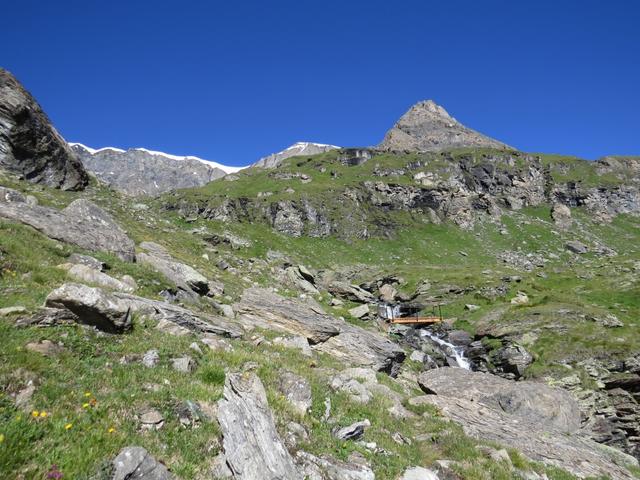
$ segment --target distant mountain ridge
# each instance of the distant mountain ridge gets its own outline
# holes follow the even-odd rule
[[[273,168],[279,165],[284,160],[291,157],[301,155],[314,155],[341,148],[341,147],[333,145],[310,142],[296,142],[294,144],[279,152],[271,154],[260,159],[251,165],[252,167]]]
[[[139,148],[134,148],[126,150],[114,147],[107,147],[96,149],[77,143],[69,143],[73,151],[80,159],[86,168],[101,180],[113,187],[130,195],[156,195],[173,189],[195,187],[203,185],[228,174],[237,172],[243,168],[227,166],[193,156],[180,156]]]

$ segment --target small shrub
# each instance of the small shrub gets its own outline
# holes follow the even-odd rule
[[[223,368],[219,366],[215,365],[207,365],[201,369],[199,374],[202,381],[205,383],[213,385],[223,385],[225,381],[225,373]]]

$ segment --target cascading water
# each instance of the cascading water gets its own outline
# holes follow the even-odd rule
[[[467,370],[471,370],[471,365],[468,359],[464,355],[464,347],[456,346],[440,338],[431,332],[421,328],[420,333],[421,336],[426,336],[439,345],[443,347],[446,347],[445,352],[451,351],[456,362],[459,367]]]

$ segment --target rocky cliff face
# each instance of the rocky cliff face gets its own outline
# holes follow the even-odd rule
[[[124,150],[113,148],[92,149],[81,144],[74,143],[70,146],[82,161],[86,169],[92,172],[100,179],[116,189],[133,196],[144,195],[156,195],[174,189],[202,186],[212,181],[239,169],[232,167],[228,167],[199,159],[195,157],[180,157],[142,149],[134,149]]]
[[[510,148],[506,144],[490,138],[464,126],[448,114],[445,109],[431,100],[427,100],[416,104],[410,108],[386,134],[383,140],[378,147],[383,150],[392,151],[437,151],[455,148],[469,147],[502,148],[506,149]]]
[[[333,145],[321,144],[309,142],[298,142],[283,150],[264,157],[251,165],[252,167],[273,168],[279,165],[283,160],[294,156],[303,155],[313,155],[340,148]]]
[[[296,237],[303,236],[324,237],[332,234],[344,238],[392,237],[398,226],[398,212],[410,213],[417,221],[430,223],[451,222],[465,229],[471,229],[478,220],[488,217],[497,221],[504,211],[547,205],[558,214],[560,207],[584,207],[594,218],[606,223],[619,214],[640,212],[640,182],[633,158],[623,162],[609,158],[598,162],[576,161],[571,164],[549,162],[538,156],[514,152],[472,153],[455,155],[447,152],[416,155],[394,156],[395,168],[386,168],[384,157],[371,150],[371,162],[375,164],[371,173],[362,174],[358,182],[342,182],[340,176],[356,175],[361,165],[341,162],[339,154],[334,161],[316,163],[316,174],[294,172],[295,167],[281,165],[276,172],[268,174],[269,181],[281,182],[282,186],[253,198],[249,196],[211,196],[199,202],[171,199],[165,205],[170,209],[178,209],[186,216],[198,215],[205,218],[230,222],[265,222],[279,232]],[[594,175],[592,183],[570,180],[584,169],[589,169]],[[319,194],[317,184],[323,174],[332,180],[323,194]],[[599,182],[599,174],[606,171],[610,181]],[[259,181],[246,177],[237,182]],[[289,183],[300,181],[295,190]],[[344,173],[337,173],[339,163]]]
[[[67,190],[81,190],[87,185],[88,177],[81,163],[52,125],[46,115],[36,101],[8,71],[0,68],[0,168],[15,174],[29,181]]]

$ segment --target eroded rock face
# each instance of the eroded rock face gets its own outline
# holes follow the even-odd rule
[[[387,133],[378,147],[383,150],[400,151],[429,151],[465,147],[506,148],[511,148],[503,143],[483,135],[462,125],[448,114],[445,109],[431,100],[417,103],[409,109]]]
[[[0,195],[0,218],[4,218],[31,226],[48,237],[68,243],[93,251],[105,251],[113,254],[126,261],[135,261],[135,248],[134,243],[116,223],[111,216],[99,207],[86,199],[78,199],[74,201],[61,211],[46,207],[29,205],[22,195],[17,196]]]
[[[52,125],[46,115],[36,101],[8,71],[0,68],[0,168],[16,174],[29,181],[67,190],[81,190],[88,184],[88,176],[81,163]]]
[[[258,376],[250,372],[234,373],[227,375],[223,392],[223,398],[219,401],[217,418],[223,435],[223,446],[226,463],[233,477],[238,480],[277,480],[301,478],[293,459],[287,450],[275,427],[273,416],[269,408],[264,387]]]
[[[622,465],[637,465],[636,459],[614,449],[610,449],[582,436],[577,430],[579,426],[579,413],[577,405],[567,392],[541,384],[528,382],[511,382],[491,375],[454,368],[443,368],[422,373],[419,378],[420,386],[429,394],[419,399],[437,407],[444,415],[461,424],[466,434],[476,438],[499,443],[519,450],[532,459],[562,468],[581,478],[586,477],[608,476],[617,479],[632,479],[633,475]]]

